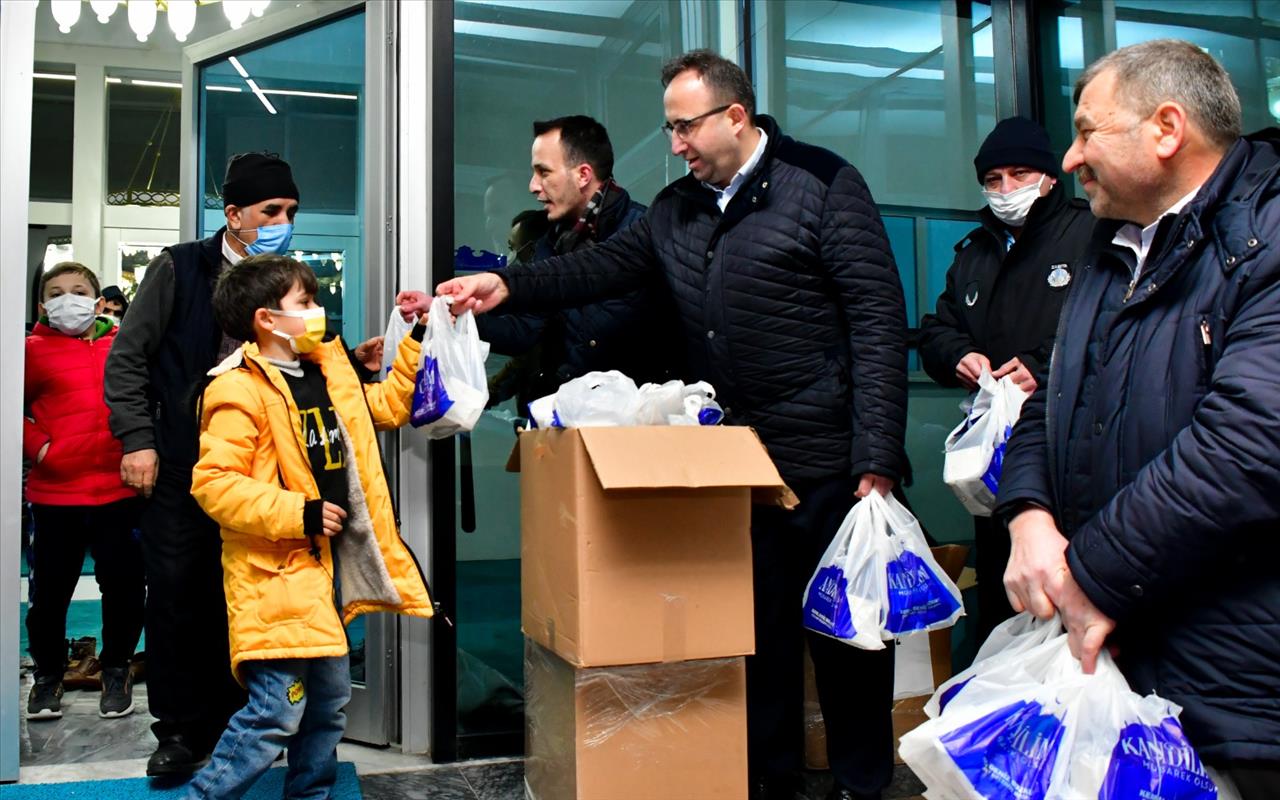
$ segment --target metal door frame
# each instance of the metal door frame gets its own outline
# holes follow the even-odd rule
[[[20,747],[19,736],[22,701],[19,680],[20,538],[22,466],[20,410],[23,402],[21,382],[15,379],[23,374],[25,361],[25,306],[29,288],[26,284],[32,92],[34,61],[36,2],[32,0],[8,0],[0,4],[0,186],[4,187],[3,211],[0,215],[0,371],[9,378],[0,383],[0,409],[4,409],[0,427],[0,553],[0,783],[19,779]]]

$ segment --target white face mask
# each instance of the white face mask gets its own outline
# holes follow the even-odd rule
[[[63,294],[44,302],[45,311],[51,326],[57,330],[70,336],[80,336],[95,320],[96,299],[74,294]]]
[[[1043,182],[1047,179],[1048,175],[1042,175],[1041,179],[1034,184],[1028,185],[1004,194],[994,191],[982,191],[992,212],[1001,222],[1013,227],[1021,227],[1024,223],[1035,200],[1039,198]]]

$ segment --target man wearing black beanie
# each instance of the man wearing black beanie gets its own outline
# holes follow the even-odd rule
[[[960,240],[934,313],[921,320],[919,351],[925,371],[939,384],[975,389],[979,375],[986,370],[997,379],[1007,375],[1029,395],[1043,378],[1052,350],[1059,312],[1095,223],[1086,201],[1069,198],[1057,179],[1059,161],[1051,150],[1048,135],[1040,125],[1020,116],[1000,121],[981,146],[974,160],[977,180],[988,203],[979,213],[981,224]],[[1003,586],[1003,573],[1011,551],[1008,533],[988,517],[975,517],[979,641],[997,624],[1013,614]]]
[[[212,288],[220,271],[252,254],[287,252],[300,199],[289,165],[274,155],[247,152],[230,158],[222,190],[226,225],[207,239],[172,245],[151,261],[107,361],[105,387],[111,432],[125,445],[121,471],[125,483],[150,499],[140,524],[148,589],[146,612],[147,676],[150,711],[157,720],[151,728],[160,743],[147,765],[148,776],[185,775],[199,767],[221,734],[230,715],[244,705],[245,696],[230,672],[219,529],[191,498],[191,474],[198,455],[198,423],[194,411],[194,389],[205,374],[241,344],[221,332],[212,312]],[[356,358],[376,372],[381,362],[380,343],[376,338],[356,347]]]

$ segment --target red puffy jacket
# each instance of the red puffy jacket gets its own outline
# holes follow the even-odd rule
[[[54,505],[102,505],[135,496],[135,492],[121,483],[120,468],[123,452],[121,443],[110,433],[103,388],[105,364],[117,327],[99,318],[97,336],[90,339],[70,337],[40,322],[26,340],[25,392],[24,453],[32,465],[27,481],[26,496],[31,503]],[[44,443],[50,443],[44,459],[36,465],[36,457]]]

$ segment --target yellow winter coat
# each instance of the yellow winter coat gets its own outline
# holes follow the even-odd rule
[[[432,606],[420,568],[400,537],[375,431],[397,428],[409,420],[419,344],[407,336],[385,381],[362,385],[339,338],[322,344],[306,357],[318,364],[324,374],[346,450],[349,493],[348,516],[343,532],[335,537],[316,536],[320,557],[314,556],[303,526],[304,503],[320,496],[307,455],[299,411],[280,371],[261,356],[255,344],[247,343],[209,373],[216,376],[204,392],[201,416],[200,458],[193,471],[192,493],[205,512],[221,526],[232,670],[241,681],[239,665],[246,660],[334,657],[348,653],[344,625],[362,613],[389,611],[424,617],[432,617]],[[334,590],[334,549],[338,558],[342,611],[340,620]]]

